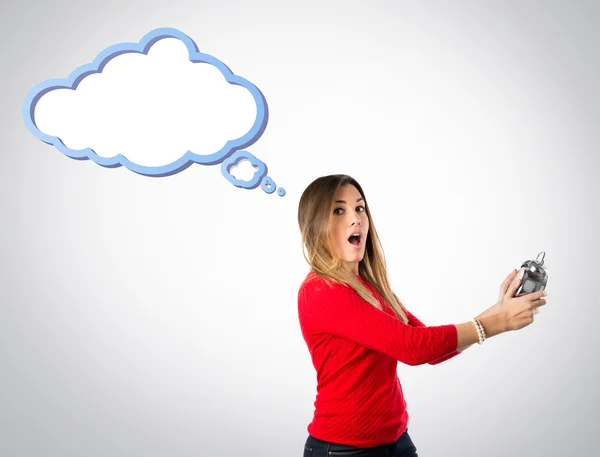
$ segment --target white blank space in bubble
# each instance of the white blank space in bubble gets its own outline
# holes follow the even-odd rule
[[[253,166],[250,161],[246,159],[241,159],[237,164],[233,166],[229,169],[229,173],[235,178],[239,180],[246,181],[251,181],[259,167],[257,166]]]
[[[147,54],[131,53],[120,55],[109,61],[101,73],[88,76],[82,80],[76,90],[58,89],[45,94],[36,105],[34,117],[37,126],[43,133],[60,138],[68,148],[79,150],[89,147],[102,157],[112,157],[120,153],[134,163],[146,166],[163,166],[176,160],[189,150],[200,155],[212,154],[221,149],[227,141],[239,138],[248,132],[256,119],[257,108],[253,96],[246,88],[228,83],[216,67],[207,63],[190,63],[186,46],[178,39],[168,38],[158,41]]]

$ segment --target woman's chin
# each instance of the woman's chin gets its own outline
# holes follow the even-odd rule
[[[363,260],[364,256],[364,254],[362,254],[354,253],[353,255],[349,255],[344,258],[344,262],[352,264],[354,263],[358,263]]]

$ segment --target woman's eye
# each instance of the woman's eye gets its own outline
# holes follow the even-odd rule
[[[362,206],[360,206],[355,209],[359,212],[365,211],[364,210],[366,209]]]
[[[334,214],[338,215],[342,214],[343,210],[342,208],[337,208],[335,209],[334,210]]]

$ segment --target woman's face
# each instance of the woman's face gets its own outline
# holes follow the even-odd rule
[[[336,255],[350,271],[358,275],[358,264],[363,259],[369,227],[368,217],[365,210],[365,202],[357,188],[349,184],[339,188],[335,196],[335,201],[331,217],[330,230],[330,236]]]

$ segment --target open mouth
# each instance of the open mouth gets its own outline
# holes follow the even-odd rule
[[[361,238],[362,238],[360,234],[352,234],[348,239],[348,240],[351,244],[355,246],[359,246],[361,242]]]

